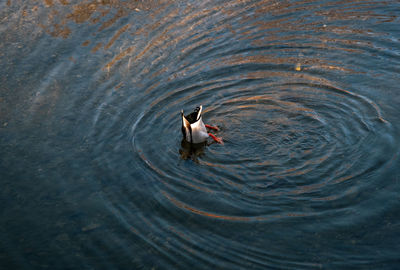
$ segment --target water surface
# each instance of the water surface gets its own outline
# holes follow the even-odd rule
[[[379,269],[399,268],[400,232],[400,158],[400,94],[400,4],[395,1],[74,1],[65,0],[22,1],[0,1],[0,186],[0,268],[9,269]],[[221,127],[216,134],[224,139],[224,145],[212,144],[192,153],[182,146],[180,109],[189,112],[200,104],[204,106],[204,122]]]

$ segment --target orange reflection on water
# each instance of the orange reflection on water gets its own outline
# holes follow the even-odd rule
[[[142,152],[142,151],[139,150],[138,153],[140,157],[150,168],[161,176],[165,177],[165,176],[164,172],[151,163],[145,156]]]
[[[127,31],[127,29],[132,25],[128,24],[126,25],[117,31],[117,33],[115,34],[104,48],[105,49],[107,49],[112,46],[112,45],[115,41],[115,40],[119,38],[119,37],[123,32]]]
[[[55,37],[60,37],[65,38],[69,37],[72,32],[71,28],[67,26],[72,22],[76,24],[90,23],[91,24],[101,23],[97,31],[101,31],[111,26],[119,20],[119,19],[127,16],[133,12],[139,12],[143,10],[157,9],[165,1],[125,1],[103,0],[81,1],[78,3],[72,3],[66,0],[61,0],[57,1],[51,0],[44,0],[42,1],[44,8],[48,10],[47,22],[39,24],[47,33]],[[104,20],[105,17],[110,14],[114,14],[111,18]],[[13,3],[8,0],[7,5],[9,6]],[[36,12],[40,5],[34,7]],[[122,32],[126,31],[125,26],[121,30]],[[114,38],[117,39],[118,35]]]
[[[177,207],[181,209],[187,210],[192,213],[206,217],[211,218],[222,220],[232,221],[247,222],[252,222],[256,221],[263,222],[270,220],[281,219],[287,217],[305,217],[310,215],[309,213],[289,212],[282,215],[276,215],[278,214],[267,216],[254,216],[250,217],[242,216],[231,216],[212,213],[197,209],[186,204],[178,200],[170,195],[164,191],[160,192],[172,203]]]
[[[168,194],[164,191],[161,191],[164,196],[176,206],[182,209],[185,209],[193,213],[208,217],[219,219],[234,221],[250,221],[253,219],[249,217],[231,216],[221,215],[215,214],[197,209],[189,206],[180,201],[179,201]]]
[[[122,59],[126,56],[132,53],[136,48],[136,46],[130,46],[124,50],[116,56],[108,63],[106,64],[105,69],[110,69],[114,64]]]

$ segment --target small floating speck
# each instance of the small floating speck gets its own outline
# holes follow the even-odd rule
[[[91,223],[93,224],[89,224],[89,225],[82,228],[81,230],[84,232],[91,231],[96,229],[100,227],[101,225],[97,223]]]

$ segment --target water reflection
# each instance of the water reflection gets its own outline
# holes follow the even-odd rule
[[[206,145],[207,147],[207,142],[196,144],[194,144],[190,143],[183,139],[181,142],[181,148],[179,149],[179,153],[182,159],[186,160],[190,159],[198,163],[199,161],[198,159],[205,154],[204,152]]]
[[[98,31],[102,31],[116,23],[117,21],[133,12],[139,12],[143,10],[147,10],[155,7],[154,1],[147,1],[144,3],[141,1],[117,1],[103,0],[85,1],[82,3],[74,3],[64,0],[60,1],[44,0],[45,7],[50,10],[47,19],[49,24],[41,26],[46,30],[46,32],[55,37],[61,37],[66,38],[70,36],[72,31],[68,25],[71,21],[77,24],[89,23],[99,25]],[[38,6],[34,6],[34,11],[38,10]]]
[[[396,268],[400,240],[398,215],[399,137],[398,99],[399,65],[398,3],[373,1],[208,1],[197,2],[92,0],[84,1],[55,0],[33,1],[16,0],[0,2],[0,116],[0,169],[2,210],[0,232],[0,267],[9,269],[58,268],[210,269],[329,268]],[[224,138],[225,145],[191,145],[181,140],[179,112],[181,108],[193,108],[202,103],[207,109],[204,121],[222,127],[218,135]]]

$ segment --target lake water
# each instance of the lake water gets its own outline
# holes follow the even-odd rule
[[[0,269],[400,269],[400,1],[238,1],[139,1],[105,0],[78,1],[66,0],[0,0]],[[211,144],[194,150],[182,144],[180,111],[191,112],[198,104],[204,107],[203,122],[221,128],[215,133],[225,144]]]

